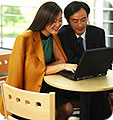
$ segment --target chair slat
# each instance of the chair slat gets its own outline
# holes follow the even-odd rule
[[[42,93],[32,92],[24,90],[19,89],[6,84],[7,83],[2,83],[2,90],[4,105],[6,115],[6,119],[8,117],[9,113],[14,114],[21,117],[33,120],[55,120],[55,94],[54,92],[46,93]]]
[[[5,80],[7,76],[4,76],[4,73],[8,73],[8,66],[10,55],[11,54],[3,54],[1,55],[0,56],[0,80]]]

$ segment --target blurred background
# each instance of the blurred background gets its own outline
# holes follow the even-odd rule
[[[50,0],[0,0],[0,48],[7,49],[12,49],[13,47],[16,36],[27,29],[31,23],[34,18],[37,11],[40,6],[45,2],[50,1]],[[106,34],[106,45],[109,47],[113,47],[113,0],[77,0],[79,1],[83,1],[87,3],[90,7],[91,11],[89,18],[89,24],[94,25],[100,27],[104,29]],[[52,1],[56,2],[62,9],[63,11],[66,6],[66,5],[72,1],[74,0],[51,0]],[[63,24],[67,24],[67,23],[64,17],[63,18]]]

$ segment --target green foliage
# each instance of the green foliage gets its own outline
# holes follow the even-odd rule
[[[22,15],[21,10],[17,7],[10,7],[12,6],[8,7],[7,8],[4,12],[4,19],[3,19],[6,25],[11,25],[15,26],[16,23],[21,22],[25,22],[25,19]]]

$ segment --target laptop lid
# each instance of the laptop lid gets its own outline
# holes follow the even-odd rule
[[[81,58],[77,68],[74,74],[75,81],[76,80],[83,79],[91,77],[96,77],[100,75],[104,75],[108,72],[107,71],[111,66],[111,64],[113,60],[113,48],[109,47],[105,48],[106,47],[102,48],[91,49],[84,51],[84,52]]]

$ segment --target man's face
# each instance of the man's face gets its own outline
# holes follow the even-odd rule
[[[69,22],[69,23],[72,28],[76,34],[80,36],[81,35],[83,34],[86,28],[88,19],[87,17],[87,13],[86,12],[82,7],[78,12],[74,13],[71,17],[70,15]]]

